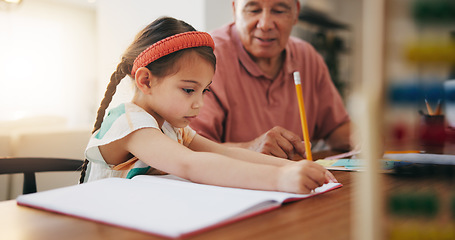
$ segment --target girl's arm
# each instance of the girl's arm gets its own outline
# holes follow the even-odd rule
[[[148,128],[135,131],[123,139],[127,151],[128,151],[146,163],[158,169],[194,182],[231,187],[266,190],[282,191],[302,193],[306,193],[328,181],[327,170],[321,166],[308,161],[296,162],[279,167],[274,165],[263,164],[238,160],[227,156],[211,152],[195,152],[177,143],[163,134],[158,129]],[[202,149],[207,148],[198,141],[196,136],[196,144]],[[221,148],[215,151],[222,150]]]
[[[222,144],[217,143],[212,141],[197,134],[194,138],[189,147],[193,150],[196,151],[212,152],[224,155],[235,159],[249,162],[254,163],[271,165],[281,167],[288,165],[292,165],[297,162],[290,160],[256,152],[254,151],[242,148],[229,146]],[[326,182],[337,182],[336,178],[329,171],[325,170],[326,172]],[[298,164],[311,165],[318,165],[317,168],[319,168],[319,165],[307,160],[303,160]],[[320,169],[325,169],[321,167]]]
[[[224,155],[233,158],[254,163],[269,164],[269,165],[282,166],[293,163],[294,161],[289,160],[282,158],[274,157],[270,155],[260,153],[250,150],[242,148],[237,147],[229,146],[222,144],[217,143],[197,134],[194,138],[189,147],[195,151],[208,152],[212,152]]]

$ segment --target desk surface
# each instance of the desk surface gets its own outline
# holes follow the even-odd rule
[[[343,187],[311,198],[287,204],[278,209],[198,234],[190,239],[300,239],[345,239],[350,239],[351,189],[351,176],[356,173],[348,172],[333,172],[338,180],[343,183]],[[54,239],[82,239],[86,240],[95,239],[163,239],[156,236],[144,233],[62,215],[16,205],[16,200],[0,202],[0,217],[1,235],[8,239],[41,239],[45,240]]]
[[[343,187],[317,196],[286,204],[280,208],[208,231],[199,234],[188,239],[319,239],[352,239],[352,208],[354,181],[359,172],[332,171],[337,179],[342,183]],[[82,239],[86,240],[97,239],[164,239],[153,235],[58,214],[16,205],[16,201],[10,201],[0,202],[0,223],[1,229],[0,236],[5,239],[35,239],[39,240],[60,239]],[[385,200],[387,195],[394,192],[407,191],[417,192],[430,190],[436,193],[440,203],[438,215],[436,221],[438,227],[441,223],[450,223],[450,228],[442,230],[449,234],[455,233],[455,211],[450,209],[450,199],[455,199],[455,193],[453,187],[455,183],[455,178],[452,174],[448,177],[414,178],[381,174],[383,196]],[[390,232],[402,219],[391,216],[382,216],[389,221],[384,221],[384,232]],[[422,226],[428,226],[428,219],[424,217]],[[408,222],[414,219],[404,219]]]

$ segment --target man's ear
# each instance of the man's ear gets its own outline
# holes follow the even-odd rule
[[[145,67],[142,67],[138,69],[135,74],[135,81],[137,86],[139,90],[145,94],[149,94],[151,89],[152,83],[152,82],[154,78],[150,70]]]
[[[301,8],[300,1],[296,1],[297,12],[295,21],[294,22],[295,25],[299,20],[299,17]]]

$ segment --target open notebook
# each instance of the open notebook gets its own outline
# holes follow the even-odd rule
[[[329,183],[315,189],[314,193],[302,195],[279,192],[250,190],[214,186],[194,183],[172,176],[137,176],[132,179],[110,178],[73,186],[20,196],[16,199],[18,204],[86,219],[150,233],[169,238],[182,238],[225,224],[280,207],[282,203],[306,198],[343,186],[339,183]]]

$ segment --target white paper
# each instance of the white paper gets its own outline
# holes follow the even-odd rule
[[[34,207],[96,221],[138,230],[172,238],[176,238],[182,235],[197,231],[241,215],[258,205],[267,208],[280,205],[286,198],[304,198],[333,188],[341,184],[333,183],[327,184],[315,190],[315,193],[304,195],[279,192],[248,190],[243,189],[220,187],[189,182],[185,180],[178,180],[167,177],[147,176],[140,176],[132,179],[110,178],[74,186],[19,196],[17,200],[18,204]],[[261,210],[255,207],[255,211]]]

